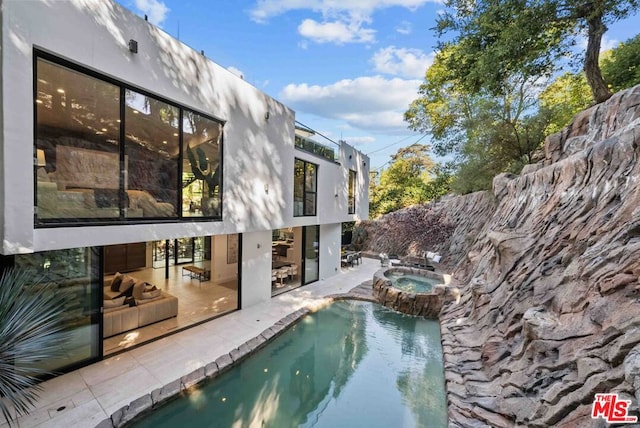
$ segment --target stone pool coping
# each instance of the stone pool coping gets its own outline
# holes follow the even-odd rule
[[[372,294],[376,302],[394,310],[411,315],[424,317],[430,319],[438,319],[441,309],[445,303],[459,299],[459,289],[451,285],[451,275],[418,268],[402,266],[394,266],[380,269],[374,273]],[[429,292],[409,292],[395,286],[394,281],[385,274],[397,273],[419,276],[439,281],[442,283],[434,285]]]
[[[191,388],[202,382],[210,380],[227,371],[265,346],[271,340],[282,334],[302,317],[323,307],[334,301],[345,300],[358,300],[378,303],[371,294],[372,281],[366,281],[345,293],[329,295],[324,297],[319,303],[303,307],[285,316],[263,331],[231,351],[220,356],[213,361],[181,377],[134,400],[121,408],[99,423],[95,428],[116,428],[125,427],[131,422],[167,402],[177,398]]]

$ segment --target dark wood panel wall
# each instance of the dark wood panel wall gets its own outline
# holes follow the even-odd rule
[[[110,274],[118,272],[125,272],[143,268],[146,266],[146,243],[142,242],[143,243],[134,243],[117,245],[105,246],[104,253],[104,266],[105,274]]]

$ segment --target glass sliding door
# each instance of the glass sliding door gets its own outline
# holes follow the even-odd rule
[[[194,238],[180,238],[176,240],[176,257],[175,264],[179,264],[194,263],[194,249],[195,243]]]
[[[100,279],[100,258],[97,248],[85,247],[62,250],[41,252],[32,254],[16,255],[14,263],[16,269],[33,271],[42,283],[51,284],[66,296],[65,311],[62,315],[63,327],[69,335],[68,339],[59,345],[63,352],[56,358],[29,364],[29,366],[50,371],[66,371],[99,359],[102,355],[102,340],[100,334],[100,324],[101,320],[100,309],[102,301],[102,285]]]
[[[319,226],[315,225],[316,226],[308,226],[304,227],[304,274],[303,283],[306,284],[317,281],[319,277]]]

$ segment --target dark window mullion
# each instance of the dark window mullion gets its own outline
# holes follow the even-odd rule
[[[125,219],[125,202],[127,197],[125,188],[127,185],[126,181],[127,179],[125,172],[127,168],[125,161],[125,114],[126,110],[125,93],[125,87],[121,85],[119,88],[120,90],[120,137],[119,146],[120,168],[119,202],[119,216],[120,220]]]
[[[178,175],[177,179],[178,181],[177,204],[177,210],[178,218],[181,219],[183,218],[183,162],[184,162],[183,158],[184,154],[183,147],[183,108],[179,108],[179,120],[178,135],[179,133],[178,142],[179,147],[178,162]]]

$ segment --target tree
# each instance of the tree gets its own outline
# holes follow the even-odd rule
[[[640,34],[620,44],[611,50],[609,56],[603,58],[602,65],[602,71],[612,90],[615,92],[640,84]]]
[[[55,286],[39,283],[39,279],[29,272],[10,269],[4,271],[0,278],[0,408],[6,421],[10,425],[13,419],[13,409],[17,416],[27,414],[33,406],[42,387],[38,385],[38,378],[51,373],[37,367],[43,361],[47,361],[64,354],[64,349],[59,345],[70,337],[65,331],[61,320],[65,309],[67,295]]]
[[[449,172],[455,171],[455,177],[449,181],[455,192],[466,192],[491,188],[492,177],[501,172],[518,172],[522,165],[532,161],[534,153],[544,139],[544,132],[548,115],[538,115],[538,100],[536,95],[540,90],[538,80],[515,74],[505,81],[500,92],[491,93],[482,89],[476,92],[469,91],[466,87],[449,69],[449,59],[459,54],[459,46],[450,45],[437,54],[431,67],[426,71],[425,80],[419,90],[420,97],[412,102],[404,117],[410,128],[418,131],[431,133],[435,153],[441,156],[455,155],[455,167],[449,166]]]
[[[548,135],[557,132],[570,123],[576,113],[585,109],[592,103],[592,96],[584,72],[576,73],[567,72],[557,78],[539,94],[541,113],[548,115],[548,125],[544,133]]]
[[[429,156],[430,146],[415,143],[408,147],[399,149],[393,156],[389,167],[381,172],[378,184],[373,179],[370,190],[370,214],[372,218],[410,205],[423,203],[427,201],[427,183],[432,179],[431,172],[436,165]]]
[[[451,9],[438,19],[437,28],[441,39],[445,32],[452,31],[456,33],[453,41],[440,43],[442,49],[452,44],[459,46],[453,54],[447,58],[447,67],[470,93],[484,89],[494,93],[501,93],[506,82],[515,74],[526,77],[550,77],[557,68],[562,58],[575,55],[576,35],[584,32],[588,36],[583,66],[586,78],[596,104],[604,101],[612,95],[602,77],[598,61],[602,37],[610,23],[630,15],[638,6],[640,0],[595,0],[591,1],[561,0],[550,0],[533,2],[520,0],[490,1],[462,0],[446,0],[444,4]]]

